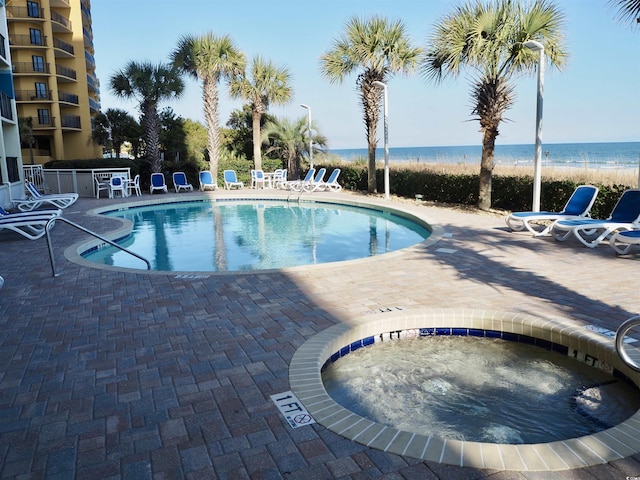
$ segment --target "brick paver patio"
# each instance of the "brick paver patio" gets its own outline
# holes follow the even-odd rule
[[[51,232],[59,275],[52,277],[45,238],[32,242],[13,234],[0,233],[0,274],[6,281],[0,293],[0,478],[5,479],[292,479],[373,478],[400,479],[545,479],[549,473],[475,470],[415,460],[367,448],[316,425],[291,430],[269,397],[289,389],[288,365],[297,348],[316,333],[347,319],[379,314],[382,309],[399,307],[408,310],[437,307],[486,309],[567,318],[579,325],[593,324],[614,330],[622,321],[640,312],[638,289],[640,254],[618,258],[606,244],[592,251],[573,241],[563,243],[507,231],[503,217],[410,203],[405,207],[422,211],[447,234],[438,242],[397,254],[357,262],[251,274],[213,274],[181,279],[174,274],[127,273],[80,266],[65,259],[64,249],[87,236],[60,222]],[[640,476],[640,455],[585,469],[554,472],[553,479],[621,479]],[[81,199],[63,214],[73,221],[103,233],[118,226],[118,221],[86,215],[89,209],[123,200]],[[255,195],[247,190],[235,195]]]

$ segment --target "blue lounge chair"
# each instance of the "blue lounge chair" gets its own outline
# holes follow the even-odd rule
[[[52,205],[58,209],[64,209],[75,203],[79,196],[77,193],[51,194],[42,194],[32,182],[25,182],[25,186],[28,196],[26,199],[13,200],[14,203],[19,210],[23,212],[26,212],[34,210],[46,204]]]
[[[551,232],[554,238],[559,241],[564,241],[572,234],[584,245],[590,248],[594,248],[609,236],[618,231],[640,229],[640,189],[631,189],[624,192],[614,207],[610,216],[604,220],[592,219],[570,220],[558,220],[552,225]]]
[[[59,209],[53,210],[43,210],[15,213],[9,213],[0,207],[0,231],[6,230],[15,232],[31,240],[35,240],[40,238],[46,234],[46,225],[50,220],[60,216],[63,211]]]
[[[168,193],[168,190],[163,173],[151,173],[151,180],[150,193],[153,194],[154,190],[165,191],[163,192]]]
[[[174,186],[176,193],[180,192],[182,190],[189,191],[193,191],[193,187],[187,180],[185,172],[175,172],[172,174]]]
[[[532,233],[535,236],[540,236],[548,234],[552,228],[553,222],[560,219],[567,220],[578,220],[588,217],[599,190],[597,187],[589,185],[580,185],[575,190],[569,199],[563,210],[559,212],[550,212],[548,211],[536,212],[527,211],[523,212],[514,212],[507,216],[505,220],[510,229],[514,231],[521,231],[525,229]],[[537,229],[533,225],[543,224],[542,230]]]
[[[626,230],[617,232],[612,236],[609,243],[616,253],[620,255],[626,255],[634,245],[640,245],[640,230]]]
[[[200,171],[199,174],[200,191],[204,191],[208,189],[215,190],[218,188],[217,183],[213,181],[211,172],[207,170],[208,171]]]
[[[286,189],[298,191],[302,190],[303,186],[313,181],[316,172],[315,168],[310,168],[303,180],[296,180],[284,182],[281,186]]]
[[[337,168],[332,171],[332,172],[328,180],[320,185],[320,190],[338,191],[342,189],[342,187],[337,180],[340,174],[341,169]]]
[[[306,192],[312,192],[321,189],[324,183],[324,177],[326,173],[326,168],[320,168],[314,178],[312,178],[310,182],[305,182],[301,185],[301,189]]]
[[[244,188],[243,182],[238,181],[236,173],[234,170],[225,170],[223,174],[224,181],[225,185],[225,189],[229,190],[233,187]]]

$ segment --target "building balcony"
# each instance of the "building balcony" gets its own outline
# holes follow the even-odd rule
[[[75,55],[74,46],[64,41],[54,37],[53,41],[55,54],[56,58],[73,58]]]
[[[51,7],[62,8],[70,8],[70,4],[69,0],[50,0],[50,5]]]
[[[16,102],[52,102],[52,90],[44,91],[44,92],[33,90],[16,90]]]
[[[4,119],[13,120],[12,98],[8,95],[3,92],[0,92],[0,114]]]
[[[89,105],[91,113],[97,113],[99,112],[101,108],[101,104],[97,101],[91,98],[89,98]]]
[[[7,6],[6,11],[7,19],[14,20],[27,20],[32,21],[35,19],[39,19],[44,20],[44,9],[39,8],[32,6],[28,7],[12,6]]]
[[[64,129],[76,129],[81,130],[81,117],[77,115],[63,114],[61,117],[61,127]]]
[[[47,47],[47,36],[41,36],[39,37],[26,34],[9,34],[9,42],[10,46],[15,47]]]
[[[89,71],[90,70],[95,70],[96,66],[95,60],[94,56],[89,53],[90,52],[85,51],[85,55],[86,65]]]
[[[78,95],[73,94],[61,91],[59,91],[58,94],[59,101],[62,103],[72,104],[76,106],[79,105],[79,99]]]
[[[13,73],[16,74],[42,75],[50,75],[50,67],[48,63],[41,65],[35,65],[29,62],[18,62],[12,64]]]
[[[56,64],[56,74],[59,80],[64,81],[76,81],[77,77],[76,70]]]
[[[56,33],[72,33],[72,23],[67,18],[55,11],[51,10],[51,20],[52,30]]]

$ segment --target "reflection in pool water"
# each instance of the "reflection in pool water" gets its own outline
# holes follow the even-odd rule
[[[388,212],[342,205],[311,203],[295,204],[279,201],[249,202],[228,201],[224,202],[185,202],[132,208],[108,213],[108,215],[126,218],[134,223],[133,233],[120,244],[150,260],[153,270],[170,271],[241,271],[271,269],[348,260],[378,255],[407,247],[420,242],[429,236],[427,228],[405,218]],[[105,247],[82,255],[88,260],[102,264],[133,268],[145,268],[141,261],[112,247]]]

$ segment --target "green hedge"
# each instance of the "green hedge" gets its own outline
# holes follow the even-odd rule
[[[466,205],[476,205],[478,200],[479,180],[477,175],[448,174],[429,171],[417,171],[413,169],[394,168],[390,173],[390,190],[393,195],[413,199],[419,193],[425,201]],[[492,208],[513,211],[528,211],[532,209],[533,179],[527,176],[500,176],[494,175],[492,181]],[[561,211],[571,194],[579,184],[571,180],[555,181],[546,181],[543,178],[541,186],[541,210]],[[593,218],[606,218],[611,212],[623,191],[633,187],[626,185],[596,185],[600,190],[591,212]],[[340,165],[341,171],[339,181],[346,190],[367,191],[367,168],[363,165]],[[384,170],[379,168],[376,173],[377,192],[384,192]],[[327,176],[337,167],[327,165]],[[321,168],[322,164],[315,167]]]
[[[478,175],[450,174],[399,168],[394,168],[390,173],[390,192],[397,196],[414,199],[417,194],[422,195],[424,200],[442,203],[469,205],[477,205],[479,182]],[[492,182],[492,208],[514,211],[527,211],[532,209],[533,181],[530,176],[502,176],[494,175]],[[150,176],[149,163],[143,160],[108,159],[99,159],[64,161],[54,161],[46,164],[45,168],[93,168],[130,167],[133,175],[140,174],[143,188],[148,188]],[[578,184],[571,180],[547,181],[543,179],[541,187],[541,210],[560,211]],[[341,168],[341,173],[338,180],[345,189],[355,191],[367,191],[367,169],[365,164],[354,164],[326,165],[316,164],[316,170],[325,166],[327,179],[335,168]],[[611,212],[623,191],[633,187],[626,185],[597,185],[600,191],[591,212],[593,218],[606,218]],[[219,167],[218,184],[223,185],[223,169],[234,169],[240,181],[250,186],[250,170],[253,164],[242,158],[225,158],[220,161]],[[199,184],[198,177],[199,166],[188,162],[178,164],[167,162],[163,167],[167,183],[171,182],[170,175],[175,171],[183,171],[196,189]],[[263,170],[272,171],[283,166],[281,161],[263,158]],[[376,173],[377,192],[384,192],[384,170],[379,168]]]

